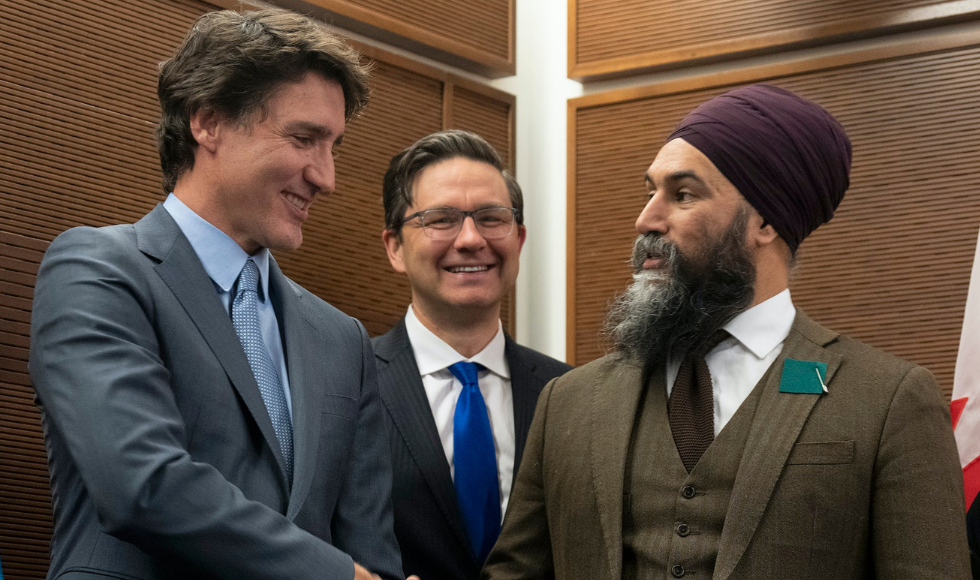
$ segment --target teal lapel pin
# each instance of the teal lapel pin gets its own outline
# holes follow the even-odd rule
[[[784,362],[779,388],[779,392],[809,394],[819,394],[829,392],[824,380],[827,370],[827,364],[822,362],[797,360],[787,358]]]

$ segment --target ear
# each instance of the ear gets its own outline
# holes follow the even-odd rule
[[[774,229],[772,225],[766,222],[758,212],[753,209],[749,217],[747,229],[747,243],[752,247],[761,248],[772,244],[780,239],[778,232]]]
[[[191,115],[189,122],[190,131],[198,146],[206,150],[211,153],[215,152],[222,128],[222,123],[217,114],[212,110],[200,110]]]
[[[519,253],[522,248],[526,240],[527,231],[525,226],[521,223],[518,227],[519,249]]]
[[[398,233],[391,229],[385,229],[382,233],[382,240],[385,246],[389,260],[394,270],[399,273],[405,273],[406,271],[402,258],[402,252],[403,244]]]

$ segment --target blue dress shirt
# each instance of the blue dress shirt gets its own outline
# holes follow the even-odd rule
[[[263,340],[274,365],[278,371],[289,411],[292,417],[291,399],[283,346],[277,319],[268,291],[270,253],[266,247],[251,257],[229,236],[202,218],[171,193],[163,204],[191,245],[211,279],[229,317],[232,300],[232,289],[248,258],[252,258],[258,268],[260,277],[259,285],[260,289],[258,311]]]

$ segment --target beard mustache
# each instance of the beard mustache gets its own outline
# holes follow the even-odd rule
[[[690,255],[681,254],[676,245],[657,234],[639,235],[635,241],[631,262],[635,272],[632,284],[616,300],[607,313],[604,330],[614,343],[616,352],[625,358],[644,367],[644,382],[655,369],[664,367],[671,358],[698,351],[712,335],[749,306],[753,298],[756,270],[745,244],[745,234],[748,222],[748,210],[741,207],[725,232],[715,240],[707,240],[704,246]],[[642,270],[642,263],[649,258],[660,258],[664,263],[658,270]]]

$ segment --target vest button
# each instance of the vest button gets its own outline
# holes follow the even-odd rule
[[[685,569],[680,565],[674,565],[671,569],[671,573],[675,578],[679,578],[683,577],[685,573]]]
[[[696,491],[694,487],[690,485],[687,485],[682,488],[681,492],[682,496],[686,499],[691,499],[696,495]]]
[[[690,528],[687,524],[681,523],[676,527],[676,531],[678,535],[684,537],[688,536],[690,532]]]

